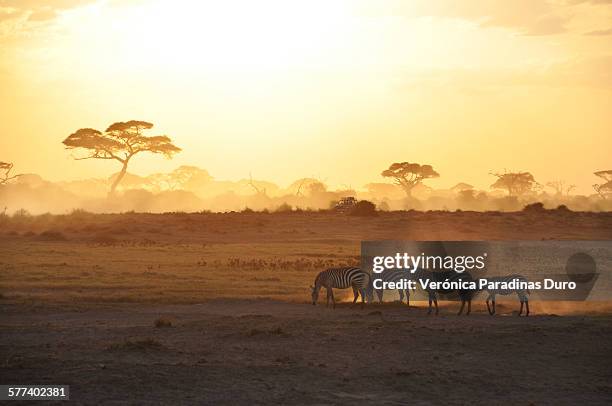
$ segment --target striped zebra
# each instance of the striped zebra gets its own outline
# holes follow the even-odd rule
[[[327,291],[326,307],[329,306],[329,300],[332,299],[333,308],[335,308],[335,299],[333,293],[333,288],[344,289],[352,287],[354,295],[353,306],[361,293],[362,300],[361,305],[363,309],[366,295],[370,291],[371,279],[369,273],[363,271],[359,268],[353,267],[344,267],[342,268],[331,268],[321,272],[317,275],[314,282],[314,286],[311,286],[312,290],[312,304],[316,305],[321,287],[325,287]]]
[[[462,281],[469,282],[474,280],[468,272],[459,273],[454,271],[438,271],[434,272],[418,268],[409,279],[415,280],[418,286],[421,286],[421,282],[428,283],[429,281],[440,282],[447,281],[451,282]],[[428,295],[429,305],[428,314],[431,314],[432,310],[432,302],[435,306],[435,315],[439,315],[439,310],[437,300],[437,294],[440,293],[447,294],[456,291],[458,294],[461,301],[461,307],[457,315],[461,315],[467,302],[468,306],[466,315],[469,315],[471,311],[471,302],[475,291],[468,289],[434,289],[427,285],[426,291]]]
[[[379,279],[383,282],[401,282],[403,279],[408,280],[413,279],[413,274],[406,270],[398,269],[385,269],[380,274],[376,274],[372,277],[374,280]],[[407,300],[407,305],[410,306],[409,300],[410,294],[409,289],[397,289],[399,294],[400,299],[400,303],[403,303],[404,293]],[[382,303],[383,299],[384,289],[373,289],[376,293],[380,303]]]
[[[513,280],[519,283],[527,283],[528,281],[524,276],[516,274],[512,275],[482,278],[487,280],[488,283],[484,286],[482,290],[487,292],[488,296],[486,300],[487,309],[490,315],[494,315],[496,312],[496,308],[495,301],[496,295],[501,295],[505,296],[516,293],[520,302],[520,310],[518,314],[520,316],[522,315],[524,305],[526,308],[526,316],[529,316],[529,308],[528,295],[530,292],[528,288],[517,287],[512,289],[509,289],[495,286],[501,283],[506,285]],[[492,307],[490,307],[489,301],[492,300]],[[496,285],[491,285],[490,283],[494,283]],[[480,286],[480,279],[479,281],[478,280]]]

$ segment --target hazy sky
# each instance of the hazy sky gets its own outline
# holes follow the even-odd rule
[[[152,134],[168,134],[184,151],[170,161],[158,156],[137,157],[129,171],[141,174],[169,170],[183,163],[203,167],[218,179],[254,178],[271,180],[284,185],[299,177],[314,176],[333,184],[360,188],[364,183],[384,181],[379,173],[395,160],[432,164],[442,177],[427,183],[435,187],[449,187],[461,180],[486,189],[493,181],[489,171],[528,170],[542,183],[559,178],[579,185],[578,192],[590,194],[594,171],[612,168],[612,0],[511,0],[427,0],[187,1],[0,0],[0,160],[14,162],[19,172],[35,172],[51,180],[106,176],[120,168],[111,161],[73,161],[60,142],[80,127],[104,129],[113,122],[134,119],[150,121],[156,125]]]

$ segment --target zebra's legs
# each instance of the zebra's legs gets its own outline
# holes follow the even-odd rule
[[[471,299],[469,299],[468,302],[468,307],[466,315],[470,315],[471,311]]]
[[[361,309],[363,309],[365,304],[365,298],[366,291],[365,289],[361,289],[360,291],[361,295]]]
[[[379,301],[379,303],[382,303],[383,301],[383,294],[384,290],[382,289],[377,289],[376,291]]]
[[[399,298],[400,304],[403,303],[404,295],[403,289],[402,291],[401,289],[397,292],[399,292]]]
[[[353,287],[354,299],[352,303],[352,307],[354,306],[359,296],[359,290],[357,288]]]
[[[406,299],[407,303],[406,301],[408,307],[410,307],[410,303],[409,300],[410,294],[409,289],[406,289]]]
[[[332,302],[332,306],[335,310],[335,299],[333,293],[333,289],[330,287],[328,287],[327,290],[327,297],[326,308],[327,306],[328,308],[330,297]]]
[[[527,294],[523,291],[517,291],[517,295],[521,303],[520,311],[519,312],[519,317],[522,313],[523,308],[525,305],[526,311],[525,316],[528,316],[530,311],[529,310],[528,298]]]
[[[431,312],[431,304],[433,300],[433,302],[435,306],[435,315],[437,315],[439,314],[439,310],[438,306],[437,297],[435,292],[430,292],[428,293],[429,297],[429,310],[428,314],[432,313]]]
[[[491,299],[491,296],[490,293],[486,299],[486,303],[487,309],[489,314],[491,315],[493,314],[489,304],[489,300]]]
[[[436,292],[428,292],[429,302],[429,306],[428,315],[431,314],[432,308],[432,302],[434,303],[435,307],[435,315],[437,315],[439,314],[439,310],[438,306],[437,297],[435,293]]]
[[[465,300],[462,299],[461,301],[461,305],[460,309],[458,313],[458,315],[461,315],[463,311],[465,304]]]

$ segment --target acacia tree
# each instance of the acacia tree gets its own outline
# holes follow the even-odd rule
[[[451,188],[451,192],[452,191],[456,193],[460,193],[467,190],[473,190],[474,188],[474,186],[473,185],[462,182],[460,182]]]
[[[173,171],[169,173],[159,173],[151,175],[147,179],[159,190],[175,190],[179,189],[188,190],[197,189],[198,187],[210,182],[213,179],[206,170],[193,166],[184,165],[177,168]]]
[[[1,162],[0,160],[0,171],[4,172],[0,175],[0,185],[6,184],[10,181],[17,178],[17,177],[21,176],[20,174],[12,175],[10,174],[12,170],[14,165],[11,163],[5,162]]]
[[[596,192],[603,198],[605,199],[608,195],[612,195],[612,170],[606,170],[602,171],[598,171],[593,174],[605,180],[605,183],[599,184],[594,184],[593,187]]]
[[[388,169],[385,170],[380,174],[384,177],[393,178],[396,184],[402,187],[408,198],[412,197],[412,189],[425,179],[432,178],[436,178],[440,176],[432,167],[431,165],[421,165],[417,163],[401,162],[403,163],[394,163],[390,165]]]
[[[168,136],[143,136],[143,131],[153,127],[152,123],[141,121],[132,120],[125,122],[117,122],[109,126],[104,133],[90,128],[83,128],[68,136],[63,142],[67,149],[83,149],[88,151],[88,155],[81,157],[75,157],[76,160],[91,159],[99,159],[116,160],[122,164],[122,168],[112,184],[110,193],[114,194],[117,187],[127,172],[128,165],[133,156],[141,152],[149,152],[157,154],[162,154],[168,158],[181,151],[179,147],[175,146]]]
[[[539,184],[535,180],[532,174],[528,172],[507,172],[502,174],[498,173],[489,173],[492,175],[497,177],[497,181],[489,187],[496,189],[503,189],[507,190],[510,196],[521,196],[534,190]]]

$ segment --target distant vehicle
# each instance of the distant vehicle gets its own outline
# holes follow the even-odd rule
[[[335,204],[334,209],[335,211],[343,213],[347,212],[355,206],[357,202],[356,198],[351,196],[352,197],[345,197],[341,198],[339,202]]]

